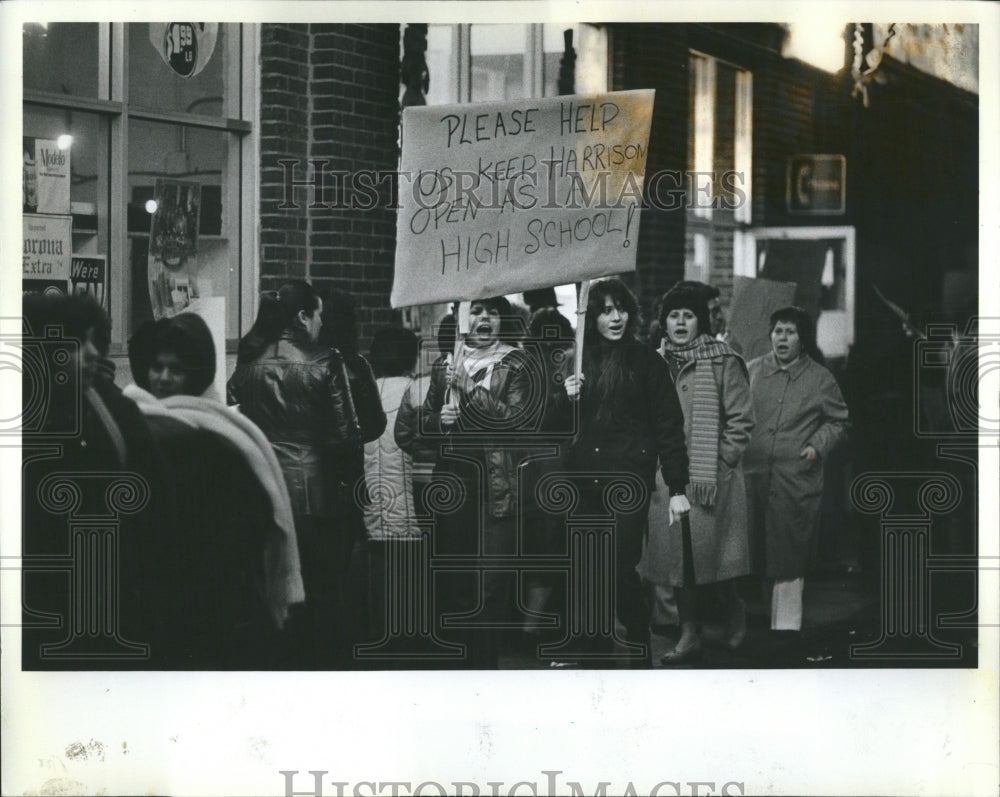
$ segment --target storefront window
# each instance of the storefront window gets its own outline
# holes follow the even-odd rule
[[[137,23],[129,26],[129,101],[133,106],[149,110],[219,116],[238,116],[229,109],[234,94],[238,96],[240,81],[225,78],[233,72],[230,62],[232,57],[224,26],[206,23]]]
[[[232,344],[253,320],[240,317],[256,281],[256,256],[252,242],[254,175],[240,168],[253,153],[252,103],[242,104],[244,86],[251,85],[257,62],[255,29],[250,26],[211,23],[59,24],[23,26],[25,81],[24,128],[24,210],[40,228],[60,231],[73,255],[90,255],[106,264],[107,286],[103,299],[112,319],[114,353],[123,353],[129,336],[143,320],[184,309],[193,298],[222,297],[225,305],[225,336]],[[39,157],[52,158],[66,153],[69,171],[53,202],[38,198],[59,176],[42,174]],[[174,304],[165,307],[154,283],[164,270]],[[37,279],[25,289],[49,289]],[[56,263],[51,270],[68,271],[68,263]],[[124,58],[112,59],[116,46]]]
[[[107,90],[107,86],[100,86],[99,56],[100,52],[100,25],[96,23],[28,23],[23,26],[23,49],[24,89],[85,97],[101,97]]]
[[[70,212],[73,217],[72,230],[73,253],[96,255],[107,252],[109,236],[108,223],[108,189],[109,127],[107,119],[97,114],[80,111],[67,111],[44,108],[28,107],[24,111],[24,129],[32,134],[26,141],[35,138],[63,142],[70,162]]]
[[[602,29],[594,25],[582,23],[571,25],[555,23],[543,24],[543,64],[544,86],[543,96],[549,97],[559,95],[558,81],[565,50],[564,32],[569,28],[573,33],[573,46],[576,56],[574,67],[574,92],[578,94],[600,93],[607,91],[608,65],[607,33]]]
[[[752,219],[752,124],[753,84],[751,72],[716,58],[699,53],[690,53],[690,96],[687,165],[688,194],[685,251],[685,278],[718,284],[723,292],[723,302],[728,304],[732,274],[743,273],[746,245],[744,234]]]
[[[428,105],[457,103],[458,85],[452,77],[455,73],[454,63],[457,58],[459,27],[454,25],[437,25],[433,24],[428,26],[426,60],[428,71],[431,77],[426,95]]]
[[[128,256],[133,280],[132,327],[153,316],[157,289],[151,282],[158,274],[150,272],[149,245],[156,200],[178,189],[183,192],[186,202],[198,203],[183,231],[193,250],[177,263],[178,275],[189,281],[190,296],[225,296],[227,308],[238,307],[240,282],[238,248],[240,213],[239,202],[232,197],[233,185],[229,179],[230,153],[238,143],[233,134],[178,125],[130,120],[128,136]],[[239,337],[237,313],[227,312],[227,338]]]

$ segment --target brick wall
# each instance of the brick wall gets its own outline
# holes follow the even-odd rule
[[[308,213],[302,200],[298,210],[280,207],[284,200],[284,173],[279,161],[289,159],[304,162],[309,158],[310,138],[310,104],[309,97],[311,37],[308,25],[263,25],[261,31],[260,182],[260,269],[262,290],[276,289],[284,278],[304,278],[309,257]]]
[[[399,86],[399,25],[314,24],[310,25],[263,25],[261,39],[261,174],[260,203],[261,289],[276,288],[285,278],[308,278],[320,291],[335,288],[351,293],[357,301],[359,329],[363,350],[377,327],[390,323],[395,315],[389,307],[395,244],[395,212],[389,209],[392,187],[388,178],[378,181],[377,173],[395,171],[398,162]],[[306,160],[323,161],[324,189],[319,197],[309,186],[293,189],[294,208],[283,207],[285,171],[278,161],[284,159],[298,160],[293,179],[301,182],[316,176]],[[376,198],[372,209],[350,207],[352,200],[369,201],[352,189],[352,177],[363,170],[374,174],[370,182]],[[346,180],[333,177],[337,172],[351,175]],[[326,207],[308,207],[318,201]]]
[[[687,160],[689,85],[685,25],[612,25],[612,90],[655,88],[656,92],[647,162],[647,175],[660,170],[668,170],[683,174]],[[676,281],[683,278],[685,237],[684,210],[680,207],[674,210],[643,209],[637,252],[637,272],[634,284],[640,303],[648,313],[660,295]]]

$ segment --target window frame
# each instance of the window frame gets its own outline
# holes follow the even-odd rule
[[[460,104],[471,103],[472,83],[472,63],[471,40],[472,24],[490,24],[486,23],[433,23],[438,27],[451,29],[453,44],[448,61],[448,73],[441,78],[431,75],[431,81],[443,80],[454,89],[442,104]],[[527,27],[524,74],[525,99],[544,98],[546,85],[544,41],[545,37],[544,23],[524,23]],[[407,323],[409,327],[421,329],[426,339],[431,339],[433,326],[441,316],[449,311],[449,302],[422,306],[421,310],[409,313]],[[610,91],[613,85],[613,32],[608,26],[583,22],[573,22],[560,27],[573,27],[578,33],[582,26],[589,25],[604,33],[604,91]],[[570,320],[575,323],[576,305],[569,309],[565,296],[561,306],[575,317]],[[578,54],[582,45],[581,36],[577,35],[573,42]]]
[[[227,304],[227,313],[236,313],[238,334],[243,335],[252,323],[259,278],[259,255],[256,239],[258,212],[257,170],[242,168],[245,163],[255,163],[259,154],[259,25],[238,23],[219,23],[227,28],[226,45],[234,48],[236,65],[226,78],[239,81],[227,111],[239,111],[237,116],[210,116],[193,113],[153,111],[130,107],[128,100],[128,74],[127,63],[129,23],[98,23],[99,69],[97,98],[24,89],[22,102],[24,107],[49,108],[95,113],[107,119],[109,130],[107,161],[108,179],[107,214],[108,312],[112,322],[111,354],[120,356],[126,352],[131,316],[132,275],[127,260],[129,234],[127,228],[128,174],[128,124],[130,119],[176,124],[234,134],[227,159],[226,179],[235,189],[238,217],[233,256],[238,266],[237,296]],[[237,338],[227,338],[227,351],[235,349]]]
[[[846,357],[855,339],[856,301],[856,230],[854,226],[815,226],[758,227],[747,231],[746,246],[743,256],[743,271],[746,276],[756,277],[759,271],[758,257],[759,243],[771,240],[803,241],[832,239],[841,241],[843,247],[844,277],[844,309],[823,310],[815,321],[817,329],[817,339],[827,356],[834,358]],[[837,327],[844,332],[841,338],[834,337]],[[835,328],[830,330],[831,320]]]
[[[449,72],[446,78],[454,89],[447,103],[462,104],[472,102],[472,62],[471,35],[472,25],[490,23],[435,23],[453,29],[455,45],[449,60]],[[544,23],[524,23],[527,27],[524,75],[525,98],[540,98],[544,96],[545,84],[544,64],[545,60],[544,43]],[[605,28],[607,56],[605,90],[611,86],[611,31]],[[567,23],[565,27],[574,27],[590,23]],[[574,47],[579,49],[580,41],[575,40]]]

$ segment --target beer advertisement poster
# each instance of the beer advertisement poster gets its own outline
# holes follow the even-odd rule
[[[70,204],[71,149],[68,145],[60,147],[60,141],[33,137],[23,137],[23,212],[42,214],[70,214]]]
[[[70,276],[71,247],[71,228],[72,220],[70,216],[51,216],[31,214],[23,214],[23,257],[22,268],[23,290],[49,292],[61,288],[61,293],[66,293]]]

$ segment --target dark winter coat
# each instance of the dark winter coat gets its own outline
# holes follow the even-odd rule
[[[88,649],[101,639],[72,631],[92,621],[109,624],[120,642],[104,648],[108,656],[91,660],[102,668],[151,666],[150,657],[125,658],[138,650],[132,645],[155,644],[157,619],[162,610],[150,585],[160,569],[155,546],[171,532],[180,515],[172,475],[141,411],[109,380],[99,375],[90,391],[54,380],[46,388],[39,427],[26,426],[22,438],[22,501],[23,609],[22,664],[25,669],[79,669],[82,662],[79,656],[41,655],[41,645],[57,645],[71,638]],[[98,589],[98,584],[71,585],[69,567],[83,568],[82,551],[75,551],[71,525],[78,525],[80,517],[102,518],[98,527],[112,529],[114,568],[93,602],[81,600],[80,589]],[[31,380],[38,372],[24,369],[24,396],[40,388]],[[39,623],[37,618],[47,612],[60,618],[60,624]],[[50,362],[48,374],[58,373],[62,362]],[[128,486],[108,489],[121,478]],[[104,605],[113,594],[118,607]],[[96,408],[98,402],[107,414],[103,419]],[[42,349],[43,356],[60,349]]]
[[[446,370],[439,367],[432,372],[431,384],[417,420],[419,429],[427,444],[439,446],[440,455],[434,472],[457,475],[465,483],[468,499],[475,502],[481,480],[476,468],[467,458],[475,459],[486,472],[487,495],[483,499],[489,516],[495,518],[512,517],[518,510],[518,466],[524,451],[495,445],[495,441],[502,440],[509,443],[523,433],[536,430],[540,420],[541,404],[537,399],[542,378],[537,365],[525,352],[515,349],[507,354],[493,370],[488,389],[477,389],[460,397],[458,422],[450,427],[441,427],[440,416],[447,395]],[[459,456],[449,456],[449,449]]]
[[[567,464],[571,469],[612,473],[631,473],[641,478],[651,494],[658,461],[661,473],[672,494],[683,493],[688,483],[688,460],[684,437],[684,416],[667,365],[655,350],[635,340],[610,345],[625,347],[625,367],[631,377],[621,388],[617,403],[618,410],[606,418],[599,418],[594,386],[598,376],[586,372],[581,399],[580,432],[567,453]]]

